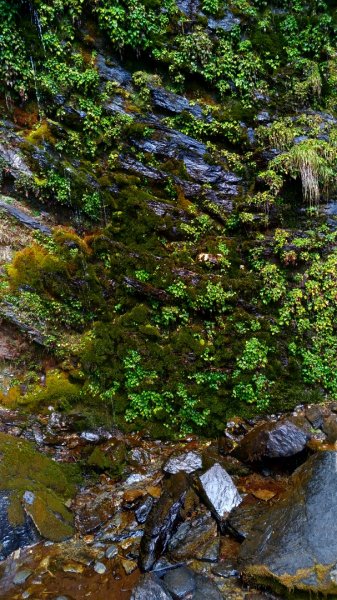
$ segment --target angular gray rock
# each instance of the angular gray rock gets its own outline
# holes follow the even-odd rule
[[[279,422],[263,423],[253,428],[240,442],[233,452],[233,455],[240,460],[250,462],[260,461],[264,459],[268,459],[287,458],[298,454],[304,450],[310,437],[308,433],[289,421],[281,421]]]
[[[281,583],[290,591],[300,590],[315,594],[319,593],[337,596],[337,452],[330,452],[319,452],[308,459],[292,476],[290,488],[281,500],[266,511],[255,523],[248,537],[242,544],[240,554],[240,564],[245,576],[258,582],[269,583],[271,587],[277,583]]]
[[[155,107],[161,108],[169,112],[177,114],[181,113],[183,111],[189,112],[198,118],[202,118],[202,110],[200,106],[196,105],[192,105],[185,96],[180,96],[163,88],[152,88],[151,93],[153,103]]]
[[[189,521],[186,521],[180,525],[170,541],[168,548],[171,557],[177,561],[185,561],[191,559],[208,562],[217,562],[219,557],[220,547],[220,537],[218,533],[217,523],[212,517],[210,513],[206,512]]]
[[[132,592],[130,600],[172,600],[172,597],[166,589],[164,585],[160,580],[160,579],[153,574],[147,574],[142,577],[137,586]]]
[[[218,588],[214,582],[209,578],[202,575],[196,575],[196,589],[192,597],[192,600],[224,600],[224,596],[220,592]]]
[[[164,553],[171,538],[181,518],[180,514],[184,499],[189,485],[185,473],[179,472],[168,480],[159,501],[153,507],[146,522],[144,533],[141,541],[139,562],[141,570],[146,571],[151,569],[158,558]]]
[[[225,519],[230,514],[231,510],[240,504],[242,499],[237,489],[230,476],[220,464],[216,463],[199,477],[201,493],[203,498],[217,518],[221,520]]]
[[[202,458],[197,452],[190,451],[182,454],[171,456],[162,469],[167,473],[174,474],[180,471],[184,471],[186,473],[191,473],[196,471],[202,468]]]
[[[140,505],[136,510],[135,513],[136,518],[138,523],[141,524],[145,523],[153,505],[153,498],[149,495]]]
[[[165,574],[163,581],[165,585],[175,600],[180,600],[184,598],[189,594],[193,592],[196,586],[195,576],[192,570],[186,567],[181,567],[172,570]]]
[[[23,225],[29,228],[40,231],[42,233],[48,236],[52,234],[50,228],[44,225],[37,219],[31,216],[25,212],[16,207],[11,204],[12,198],[0,194],[0,211],[3,211],[10,215],[19,221]]]

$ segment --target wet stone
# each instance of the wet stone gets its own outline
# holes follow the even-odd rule
[[[305,449],[306,444],[310,437],[308,433],[304,431],[289,421],[279,421],[281,422],[263,423],[258,425],[249,432],[239,443],[232,454],[240,460],[250,462],[257,462],[267,458],[271,459],[288,458],[300,453]]]
[[[323,422],[322,427],[323,432],[325,433],[327,437],[327,441],[330,443],[335,443],[337,440],[337,419],[336,415],[331,415],[330,417],[324,418]]]
[[[25,583],[26,580],[32,575],[32,571],[27,569],[23,570],[22,570],[16,573],[13,580],[14,584],[19,585]]]
[[[197,470],[202,468],[202,457],[198,453],[194,452],[186,452],[188,453],[180,454],[175,456],[171,456],[163,468],[164,472],[172,474],[178,473],[179,471],[183,471],[186,473],[191,473]]]
[[[112,546],[109,546],[105,553],[105,555],[107,559],[111,559],[115,558],[118,554],[118,547],[114,545],[110,545]]]
[[[1,543],[0,550],[0,560],[5,558],[15,550],[21,547],[33,544],[39,541],[40,537],[32,521],[29,517],[25,516],[24,523],[19,525],[12,525],[8,515],[8,511],[10,504],[10,495],[5,492],[0,492],[0,539]]]
[[[101,574],[101,575],[105,573],[107,569],[106,570],[106,566],[102,563],[100,562],[96,562],[94,566],[94,569],[96,573]]]
[[[162,108],[166,111],[178,114],[184,111],[190,112],[192,114],[196,117],[202,117],[202,110],[200,106],[196,105],[191,105],[187,99],[172,92],[168,91],[163,88],[153,88],[151,91],[153,105],[158,108]]]
[[[313,594],[324,594],[337,596],[337,580],[335,567],[337,556],[337,479],[336,474],[337,452],[318,452],[297,469],[291,478],[289,488],[280,501],[266,510],[256,522],[247,538],[242,544],[240,552],[241,569],[245,575],[257,582],[269,583],[272,588],[277,582],[284,585],[291,591],[300,589]]]
[[[305,411],[305,415],[307,419],[315,429],[316,429],[320,428],[323,424],[324,415],[324,411],[321,407],[314,405],[312,406],[308,406]]]
[[[196,589],[193,595],[193,600],[223,600],[223,596],[214,582],[210,579],[202,575],[196,575]]]
[[[130,600],[172,600],[172,596],[165,587],[161,580],[154,574],[145,574],[140,580],[136,588],[132,592]]]
[[[163,580],[167,588],[171,594],[174,600],[179,600],[183,598],[188,594],[192,593],[196,586],[195,577],[193,571],[185,567],[180,567],[170,571],[164,576]]]
[[[217,462],[199,478],[201,493],[203,498],[217,518],[222,519],[226,518],[233,508],[234,508],[240,504],[242,499],[236,487],[228,473]]]
[[[217,525],[209,512],[190,521],[187,521],[181,524],[172,538],[169,545],[170,556],[177,561],[184,561],[190,559],[194,559],[209,562],[215,562],[219,559],[220,543],[220,537],[218,536]]]
[[[148,496],[142,504],[136,509],[135,514],[138,523],[141,524],[145,523],[150,512],[152,508],[154,502],[152,497]]]
[[[226,578],[236,577],[240,574],[237,568],[237,565],[230,561],[222,561],[224,562],[220,562],[212,568],[212,573],[217,576],[219,577]]]
[[[153,566],[153,572],[155,572],[159,577],[163,577],[167,572],[180,566],[185,566],[181,563],[172,562],[165,556],[159,559]]]
[[[248,504],[243,503],[243,504],[235,508],[231,513],[227,521],[227,526],[232,534],[240,540],[244,540],[249,534],[256,520],[261,514],[264,510],[264,508],[260,503],[254,504]]]
[[[240,24],[240,19],[234,16],[231,11],[227,11],[224,17],[220,19],[210,18],[208,20],[208,28],[212,30],[221,29],[224,31],[229,32],[237,25]]]
[[[150,513],[145,526],[144,535],[142,538],[140,550],[140,565],[143,571],[150,570],[155,562],[165,551],[169,542],[181,518],[180,513],[186,493],[189,485],[185,474],[181,472],[172,476],[166,483],[162,494],[159,500],[153,507]]]
[[[137,563],[135,561],[131,560],[124,559],[121,561],[124,570],[127,575],[129,575],[134,571],[135,571],[137,567]]]

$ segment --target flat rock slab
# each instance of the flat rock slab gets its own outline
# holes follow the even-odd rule
[[[14,206],[10,203],[12,198],[0,195],[0,209],[4,211],[19,221],[23,225],[29,228],[40,231],[42,233],[50,237],[51,233],[50,228],[40,222],[39,220],[28,214],[16,206]]]
[[[199,477],[201,493],[203,498],[217,518],[221,520],[226,518],[233,509],[241,503],[242,499],[231,477],[222,466],[216,462],[212,467]]]
[[[264,515],[258,519],[241,547],[240,562],[244,575],[260,584],[269,585],[274,588],[281,584],[289,590],[304,590],[309,593],[319,593],[337,596],[337,451],[321,452],[314,455],[293,474],[290,481],[290,488],[279,502],[266,511]]]
[[[253,428],[240,442],[232,454],[240,460],[250,462],[257,462],[266,459],[288,458],[296,455],[303,451],[310,436],[306,431],[304,431],[289,421],[280,421],[282,422],[263,423]]]

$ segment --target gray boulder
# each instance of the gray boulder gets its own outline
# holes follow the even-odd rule
[[[192,600],[224,600],[224,596],[220,592],[217,586],[212,580],[205,576],[201,575],[196,575],[196,589],[192,597]]]
[[[180,567],[170,571],[164,576],[163,580],[165,585],[175,600],[180,600],[184,598],[189,594],[193,592],[196,586],[195,577],[193,571],[192,571],[186,567]]]
[[[300,590],[308,593],[332,595],[337,598],[337,452],[320,452],[314,455],[293,474],[290,487],[282,499],[268,510],[256,521],[247,538],[242,544],[240,554],[240,564],[246,578],[274,587],[281,584],[289,591]]]
[[[132,592],[130,600],[172,600],[172,597],[166,589],[164,585],[160,580],[160,579],[153,574],[147,574],[142,577],[137,586]]]
[[[262,423],[251,430],[240,442],[233,452],[233,455],[240,460],[250,462],[256,462],[265,459],[274,459],[291,457],[303,451],[310,436],[306,431],[304,431],[289,421],[279,421],[281,422]]]

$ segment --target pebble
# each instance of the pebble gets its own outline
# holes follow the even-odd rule
[[[23,583],[29,578],[32,573],[32,571],[30,570],[23,570],[18,572],[17,572],[15,576],[14,577],[14,584],[19,585]]]
[[[137,563],[134,561],[125,559],[125,560],[120,561],[122,562],[122,565],[126,574],[126,575],[130,575],[133,571],[135,571],[137,567]]]
[[[94,566],[94,568],[95,572],[101,575],[105,573],[107,569],[105,565],[104,564],[100,562],[96,562]]]
[[[118,555],[118,550],[117,546],[113,545],[112,545],[108,547],[105,553],[105,555],[107,559],[111,559]]]

